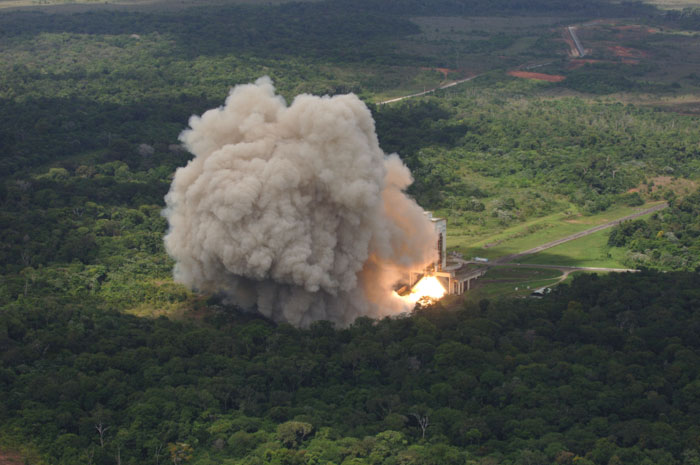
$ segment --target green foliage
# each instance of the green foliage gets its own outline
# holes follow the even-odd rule
[[[628,78],[629,74],[629,70],[623,69],[616,65],[604,65],[596,64],[594,65],[587,65],[579,69],[568,74],[566,79],[561,85],[577,91],[595,94],[607,94],[616,92],[633,91],[639,89],[639,84]]]
[[[679,26],[685,29],[696,30],[700,30],[700,8],[694,7],[687,7],[680,10],[670,10],[665,13],[666,19],[677,22]]]
[[[288,421],[277,426],[277,437],[286,447],[295,447],[300,443],[312,432],[313,428],[311,424],[297,421]]]
[[[365,98],[436,84],[443,76],[429,66],[450,66],[449,75],[515,65],[512,50],[521,47],[527,60],[558,58],[556,36],[548,26],[539,31],[471,32],[456,40],[429,36],[410,16],[513,12],[609,15],[652,12],[648,6],[566,1],[335,1],[126,12],[111,10],[56,15],[25,10],[0,14],[0,334],[0,441],[37,447],[48,463],[342,464],[587,463],[698,463],[698,368],[697,273],[580,278],[539,302],[488,299],[448,313],[438,305],[407,317],[375,321],[363,318],[345,330],[320,322],[302,330],[239,314],[215,297],[199,298],[173,282],[162,240],[166,224],[160,213],[173,171],[191,158],[176,142],[190,115],[219,105],[230,87],[268,73],[287,98],[303,92],[326,94],[357,92]],[[572,71],[563,85],[538,84],[493,73],[426,98],[373,108],[382,148],[399,152],[417,177],[411,192],[424,206],[445,208],[463,224],[495,229],[576,204],[582,212],[599,212],[618,201],[634,206],[645,199],[624,193],[649,175],[667,173],[689,177],[699,174],[697,120],[630,105],[557,96],[564,86],[594,93],[655,88],[637,83],[613,67],[598,66]],[[665,269],[697,267],[697,195],[673,203],[672,210],[646,222],[621,225],[612,242],[651,257]],[[184,308],[195,310],[196,322],[139,318],[118,312],[173,315]]]
[[[193,455],[193,450],[192,446],[186,443],[179,442],[177,443],[172,443],[168,444],[167,449],[169,453],[171,461],[175,465],[179,465],[188,461],[192,459]]]
[[[629,250],[624,259],[626,266],[639,267],[650,267],[668,270],[693,270],[700,267],[700,190],[681,200],[672,202],[669,209],[655,214],[649,219],[624,222],[613,229],[610,234],[608,244],[615,247],[623,247]]]
[[[700,382],[697,378],[700,322],[694,309],[700,282],[698,273],[640,273],[603,276],[583,275],[541,300],[494,301],[449,312],[437,307],[420,310],[413,316],[378,321],[362,320],[341,331],[319,322],[306,330],[218,315],[217,327],[158,319],[144,319],[96,308],[89,302],[37,306],[28,300],[5,306],[0,316],[0,386],[2,431],[30,439],[52,463],[74,463],[83,454],[92,453],[94,463],[112,463],[117,452],[125,463],[153,462],[156,453],[182,462],[213,463],[457,463],[491,456],[515,463],[644,463],[693,464],[698,431],[693,426],[700,409]]]
[[[617,103],[599,103],[576,98],[544,99],[513,96],[503,100],[497,98],[503,93],[486,90],[487,95],[474,97],[431,98],[424,102],[400,104],[376,110],[377,129],[382,147],[388,151],[398,151],[414,173],[417,182],[410,189],[420,203],[428,207],[479,211],[478,203],[469,203],[468,198],[486,198],[490,193],[473,182],[480,177],[498,179],[500,184],[523,191],[536,186],[537,195],[542,199],[544,194],[565,195],[589,214],[604,211],[617,201],[639,203],[640,197],[624,194],[651,174],[662,174],[670,170],[679,176],[693,177],[698,175],[697,168],[691,160],[697,155],[700,136],[695,129],[697,119],[680,120],[674,115]],[[533,198],[520,202],[529,209],[524,216],[504,196],[492,205],[491,213],[505,222],[551,212],[552,201],[539,202]],[[488,99],[488,92],[496,94]]]

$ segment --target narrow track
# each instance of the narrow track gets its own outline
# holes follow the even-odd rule
[[[377,103],[381,105],[392,103],[411,98],[422,96],[427,94],[432,93],[438,90],[446,89],[462,83],[467,82],[474,79],[481,75],[475,75],[470,77],[455,81],[430,89],[417,93],[394,98],[384,101]]]

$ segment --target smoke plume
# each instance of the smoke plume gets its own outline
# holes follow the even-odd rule
[[[167,251],[176,261],[175,280],[203,292],[223,292],[232,302],[245,309],[255,310],[274,320],[304,326],[316,320],[329,320],[345,326],[359,316],[379,317],[404,311],[407,304],[392,293],[392,287],[405,271],[429,263],[435,254],[436,234],[421,208],[402,191],[412,183],[412,175],[396,154],[386,155],[379,147],[371,112],[355,95],[325,96],[298,95],[288,107],[282,97],[276,95],[272,82],[266,76],[251,84],[234,87],[223,106],[192,117],[180,139],[195,158],[176,172],[163,210],[171,228],[164,239]]]

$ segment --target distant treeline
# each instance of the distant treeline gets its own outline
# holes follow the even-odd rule
[[[700,7],[691,7],[689,8],[685,8],[681,10],[671,10],[665,13],[665,17],[673,21],[677,21],[682,28],[693,30],[700,30]]]
[[[382,46],[382,39],[420,32],[418,26],[406,19],[355,8],[346,8],[333,3],[293,3],[274,6],[257,6],[235,5],[223,7],[197,8],[155,13],[116,11],[97,11],[69,14],[48,14],[40,12],[14,12],[0,15],[0,39],[44,33],[111,34],[146,34],[150,33],[169,34],[177,38],[178,48],[175,52],[183,52],[190,56],[236,52],[258,56],[281,56],[285,55],[312,56],[335,57],[338,61],[371,60],[379,51],[386,60],[386,45]]]
[[[638,1],[615,3],[603,0],[576,2],[568,0],[384,0],[380,1],[372,0],[328,0],[332,3],[344,5],[349,9],[362,9],[400,15],[445,15],[524,14],[528,15],[547,14],[580,14],[598,16],[622,16],[648,14],[656,11],[655,7]]]

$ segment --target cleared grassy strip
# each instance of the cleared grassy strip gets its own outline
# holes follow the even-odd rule
[[[585,237],[564,243],[539,253],[522,257],[516,261],[525,264],[537,264],[590,267],[622,268],[626,267],[621,262],[621,251],[607,245],[610,230],[602,230]]]
[[[567,242],[535,254],[522,257],[515,261],[525,264],[540,264],[564,266],[599,267],[614,268],[627,268],[622,262],[624,249],[607,246],[610,229],[605,229],[584,237]],[[640,216],[640,219],[648,218],[651,214]]]
[[[534,268],[515,266],[499,266],[491,268],[484,276],[482,280],[526,280],[530,281],[534,280],[551,279],[560,277],[562,272],[556,269]]]
[[[528,221],[493,235],[477,238],[466,236],[461,236],[459,229],[454,230],[448,229],[448,247],[458,250],[466,257],[480,256],[492,259],[499,257],[524,251],[540,245],[632,214],[640,210],[654,206],[662,202],[651,202],[639,207],[617,206],[597,215],[585,216],[577,216],[561,212]]]

